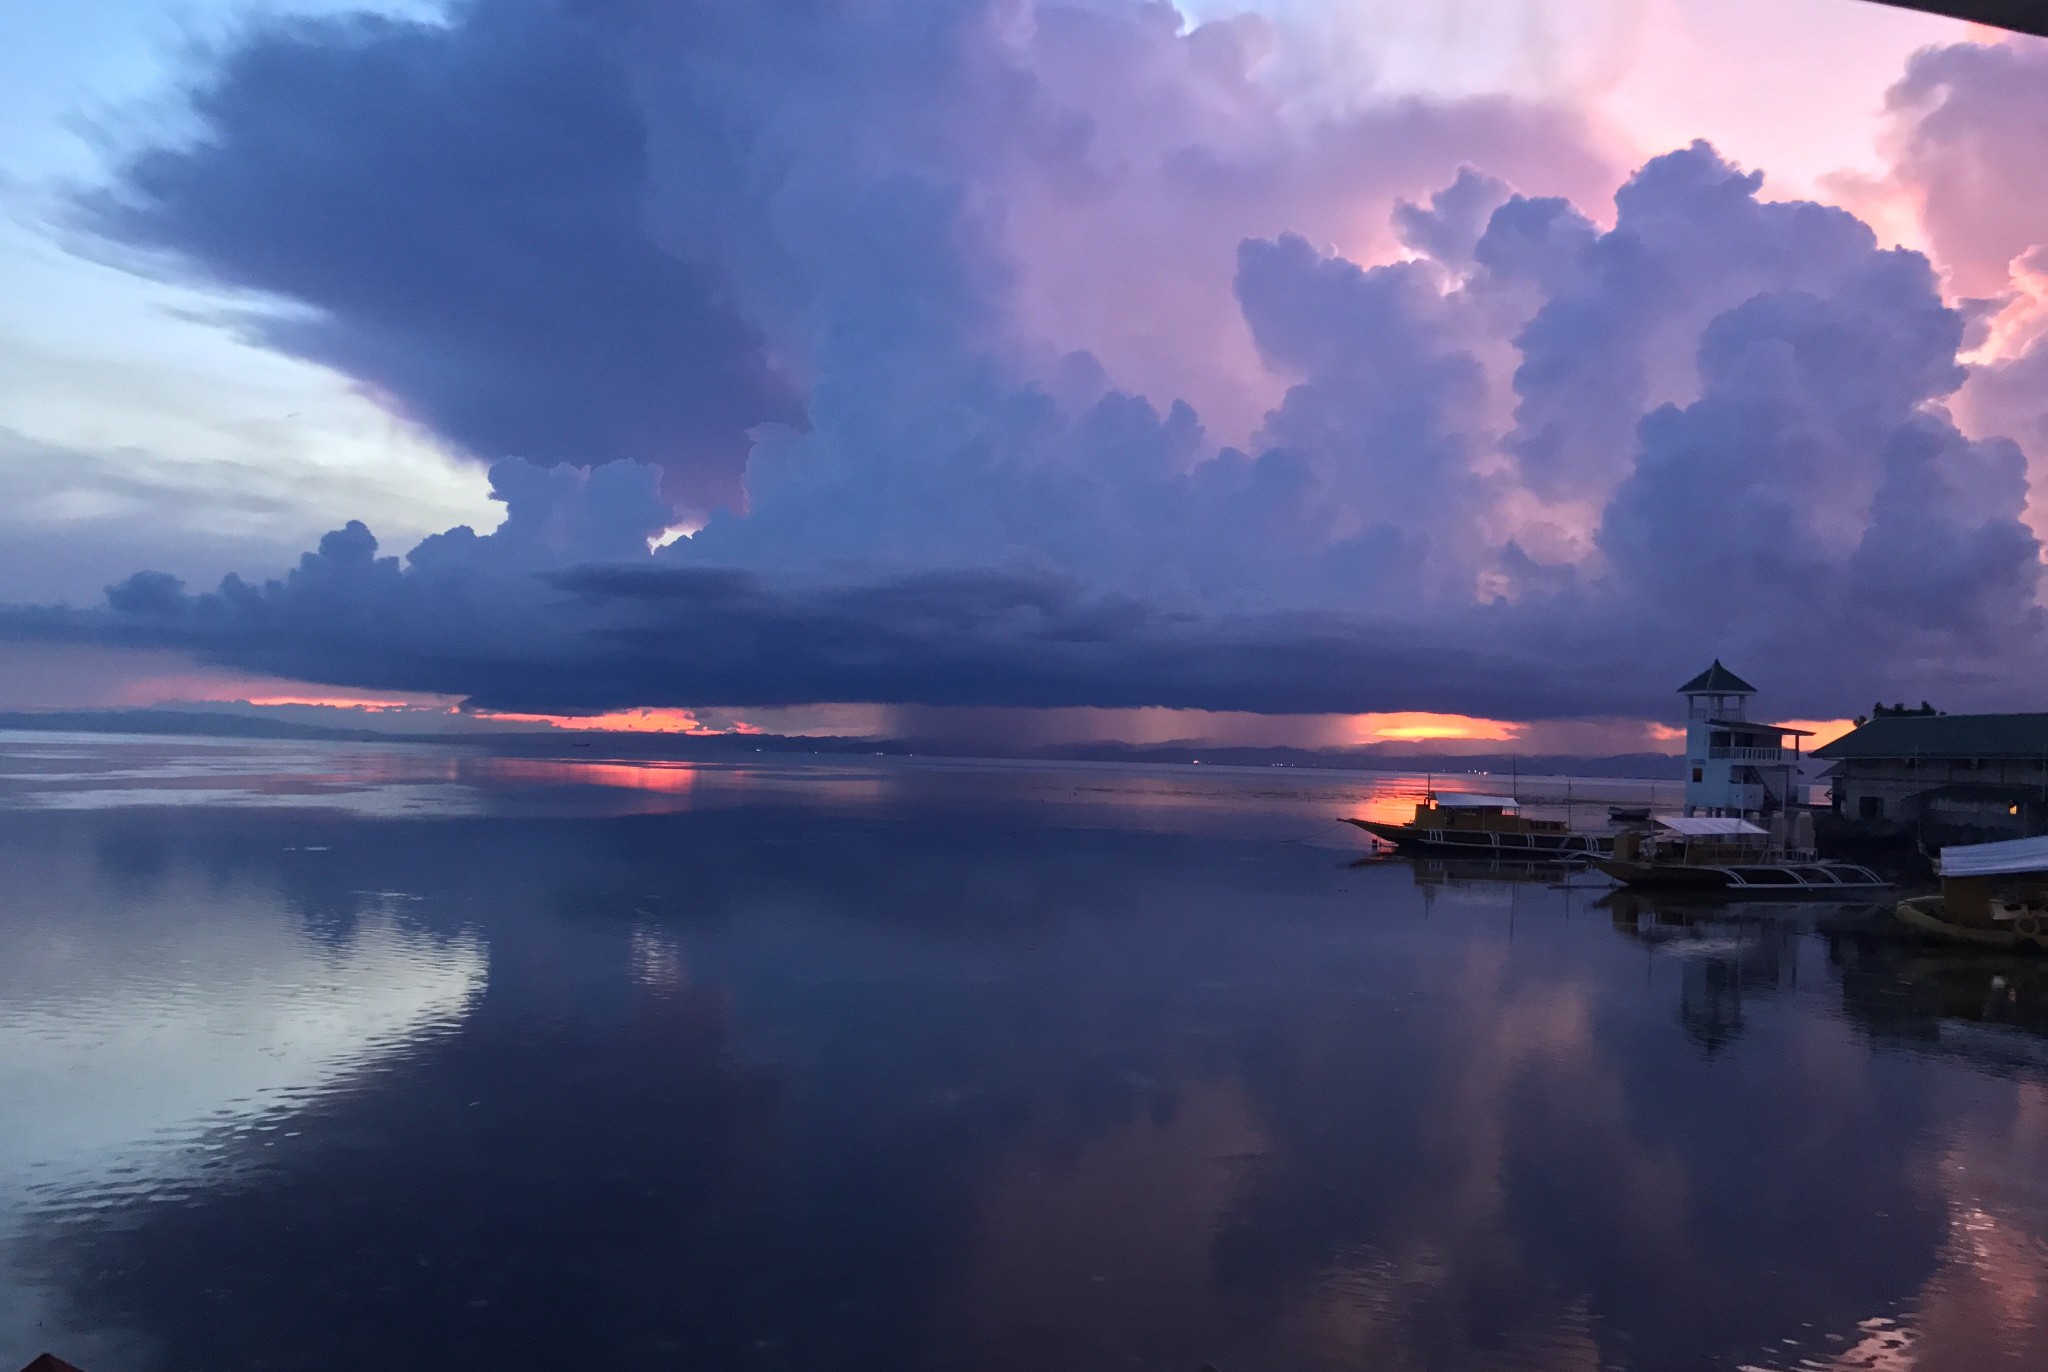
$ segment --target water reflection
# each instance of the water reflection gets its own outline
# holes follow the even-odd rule
[[[0,889],[8,893],[0,929],[0,1167],[0,1264],[21,1267],[23,1247],[35,1227],[200,1194],[260,1170],[301,1113],[334,1091],[362,1085],[461,1022],[483,990],[485,955],[474,934],[432,935],[407,923],[400,892],[361,893],[346,928],[322,930],[293,915],[280,882],[213,872],[156,842],[99,844],[78,831],[33,829],[0,842]],[[115,1357],[125,1332],[102,1324],[71,1325],[35,1282],[0,1283],[0,1332],[9,1333],[0,1362],[37,1327],[87,1355]]]
[[[1937,957],[1884,939],[1839,907],[1683,907],[1427,863],[1347,864],[1354,848],[1307,844],[1308,785],[1000,769],[892,772],[858,765],[846,791],[767,768],[733,784],[700,770],[684,806],[592,811],[560,777],[460,781],[484,796],[475,811],[406,819],[306,806],[10,810],[0,831],[1,953],[0,1065],[71,1132],[0,1113],[0,1156],[46,1160],[5,1175],[0,1363],[50,1343],[99,1372],[242,1366],[325,1372],[386,1365],[900,1369],[1452,1369],[2022,1367],[2046,1362],[2048,1085],[2022,1050],[2048,1031],[2040,968]],[[1165,797],[1131,810],[1079,792]],[[408,786],[433,762],[396,764]]]

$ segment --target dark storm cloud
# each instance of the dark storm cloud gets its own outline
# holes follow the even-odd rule
[[[1842,714],[1876,695],[2020,706],[2045,655],[2024,455],[1951,420],[1972,317],[1944,302],[1934,271],[1839,208],[1764,199],[1760,179],[1699,143],[1647,162],[1617,192],[1611,229],[1565,196],[1520,193],[1493,153],[1542,182],[1569,123],[1508,104],[1371,110],[1301,127],[1253,79],[1264,20],[1187,28],[1165,7],[893,1],[728,6],[480,0],[444,28],[357,20],[258,29],[195,94],[208,138],[136,157],[103,224],[222,278],[312,306],[272,335],[384,388],[478,451],[525,453],[492,469],[504,526],[434,535],[399,561],[349,524],[281,580],[193,594],[161,577],[122,582],[104,610],[10,615],[8,632],[178,647],[239,668],[533,711],[859,701],[945,705],[1155,705],[1280,712],[1447,710],[1511,717],[1665,713],[1672,685],[1717,652],[1767,684],[1788,713]],[[648,554],[678,504],[729,494],[744,455],[746,499],[679,544]],[[1363,203],[1414,256],[1376,265],[1315,244],[1358,240]],[[803,386],[805,427],[766,373],[764,348]],[[1264,398],[1247,423],[1218,422],[1246,388]],[[1132,376],[1198,379],[1185,397]]]
[[[756,335],[732,310],[715,267],[680,260],[648,238],[642,215],[647,186],[646,131],[619,64],[591,32],[545,4],[463,6],[448,27],[361,15],[266,24],[229,52],[190,96],[202,132],[188,144],[140,151],[123,168],[117,189],[89,205],[94,226],[122,242],[164,253],[179,269],[292,302],[250,314],[248,325],[273,345],[355,376],[405,411],[479,456],[586,462],[630,458],[662,466],[679,504],[737,503],[751,426],[801,420],[799,402],[763,360]]]
[[[1285,713],[1427,708],[1547,716],[1654,706],[1610,670],[1588,680],[1580,663],[1547,662],[1550,647],[1523,642],[1529,626],[1481,609],[1459,631],[1467,642],[1326,613],[1200,616],[1088,591],[1060,576],[989,570],[942,571],[849,586],[792,586],[733,570],[597,564],[530,573],[469,553],[401,562],[378,554],[374,536],[355,522],[330,534],[285,577],[257,585],[230,576],[214,592],[192,595],[173,576],[142,572],[111,588],[104,611],[9,610],[0,619],[0,635],[182,649],[218,664],[295,678],[393,690],[464,695],[476,707],[525,712],[590,712],[639,705],[771,705],[834,701],[983,706],[1164,706]]]

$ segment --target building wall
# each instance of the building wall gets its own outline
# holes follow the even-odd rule
[[[2048,803],[2048,762],[2038,759],[1852,759],[1836,764],[1833,786],[1836,807],[1846,819],[1879,822],[1909,822],[1923,818],[1925,793],[1948,787],[2012,788],[2010,800],[1982,797],[1939,797],[1934,800],[1943,817],[1991,828],[2018,827],[2026,812],[2035,808],[2034,797]],[[2015,803],[2023,810],[2021,817],[2009,814]]]
[[[1746,815],[1779,805],[1796,795],[1794,769],[1787,753],[1774,749],[1768,750],[1774,761],[1755,756],[1761,749],[1746,750],[1738,757],[1717,757],[1711,741],[1714,731],[1696,711],[1687,728],[1686,787],[1684,801],[1686,814]]]

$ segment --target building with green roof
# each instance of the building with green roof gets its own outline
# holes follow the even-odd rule
[[[1946,833],[2007,837],[2048,832],[2048,713],[1963,715],[1886,711],[1867,720],[1853,731],[1814,751],[1813,756],[1828,761],[1836,808],[1848,819],[1879,825],[1913,825]]]

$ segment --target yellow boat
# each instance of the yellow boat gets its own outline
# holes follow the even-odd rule
[[[1938,893],[1901,900],[1895,910],[1896,921],[1917,933],[1956,943],[2006,951],[2048,952],[2048,837],[2032,838],[1943,848],[1936,863],[1942,886]]]

